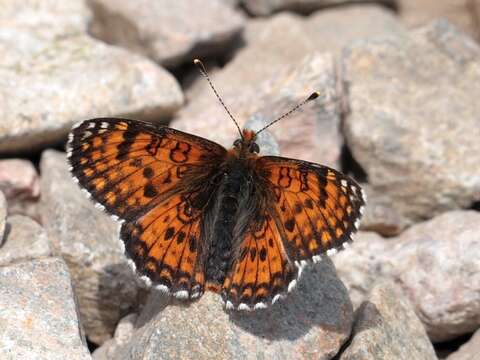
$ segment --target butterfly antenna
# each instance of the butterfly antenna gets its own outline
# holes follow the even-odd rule
[[[209,76],[203,63],[198,59],[194,59],[193,63],[198,67],[201,74],[205,77],[217,98],[221,104],[235,124],[237,128],[242,139],[243,139],[243,135],[241,130],[237,122],[226,106],[222,99],[219,95],[214,86]]]
[[[313,100],[319,97],[321,93],[317,92],[314,92],[306,99],[284,114],[268,124],[256,132],[255,135],[259,135],[258,134],[274,124],[283,119],[287,117],[299,109],[308,102]]]

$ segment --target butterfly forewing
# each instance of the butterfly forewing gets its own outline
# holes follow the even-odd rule
[[[273,191],[273,197],[271,213],[284,235],[287,250],[291,259],[297,261],[311,259],[317,255],[342,248],[342,245],[351,240],[351,234],[357,230],[365,202],[363,193],[359,185],[350,178],[331,168],[308,162],[286,158],[269,156],[260,158],[258,162]]]

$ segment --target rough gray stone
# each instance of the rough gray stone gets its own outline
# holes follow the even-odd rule
[[[371,359],[394,360],[428,359],[437,360],[435,352],[422,325],[405,296],[391,282],[380,282],[374,286],[368,298],[360,307],[356,313],[356,317],[350,345],[340,356],[340,360],[356,360]]]
[[[317,52],[329,52],[337,54],[341,48],[353,41],[365,38],[388,34],[394,34],[403,35],[407,33],[406,28],[394,17],[392,12],[375,5],[363,5],[326,9],[306,17],[285,12],[265,19],[256,19],[248,22],[243,35],[246,45],[237,51],[234,58],[214,78],[216,83],[223,88],[228,89],[238,95],[250,89],[256,89],[259,83],[276,76],[281,69],[298,63],[308,55]],[[205,89],[209,88],[206,83]]]
[[[256,117],[262,122],[268,122],[283,114],[308,96],[315,90],[321,91],[322,97],[307,104],[299,111],[269,129],[278,141],[282,156],[290,157],[319,162],[333,166],[337,166],[342,144],[339,128],[340,119],[339,110],[335,102],[337,97],[335,65],[333,57],[328,54],[312,54],[296,65],[280,69],[276,74],[256,87],[244,88],[240,91],[231,85],[226,93],[219,89],[232,112],[242,125],[248,117]],[[172,122],[171,126],[198,135],[205,137],[229,147],[238,136],[235,126],[218,104],[212,92],[209,92],[209,104],[203,108],[196,105],[190,106],[180,113],[180,117]],[[200,103],[205,101],[203,95]]]
[[[153,292],[138,319],[130,342],[117,348],[114,359],[156,359],[160,357],[172,359],[190,358],[194,354],[196,359],[226,358],[233,359],[254,359],[258,358],[279,359],[330,359],[335,355],[350,333],[352,317],[352,308],[343,284],[338,280],[331,262],[326,258],[319,264],[305,269],[296,291],[292,292],[287,298],[264,310],[259,310],[251,313],[239,312],[228,313],[224,311],[218,295],[207,293],[199,301],[188,304],[177,302],[158,292]]]
[[[45,231],[40,225],[33,220],[25,216],[19,215],[14,215],[7,218],[5,237],[3,243],[0,240],[0,266],[24,260],[52,256],[52,251],[51,244]]]
[[[190,62],[195,57],[221,54],[239,34],[243,27],[243,16],[228,5],[219,0],[126,0],[119,2],[115,0],[91,0],[92,8],[95,15],[91,30],[93,34],[109,43],[123,46],[150,57],[165,66],[171,67],[180,65],[186,61]]]
[[[464,344],[455,352],[449,355],[445,360],[476,360],[480,353],[480,328],[473,335],[469,341]]]
[[[138,283],[135,275],[128,266],[119,241],[118,232],[119,226],[110,217],[94,207],[93,203],[89,201],[73,181],[68,170],[65,154],[56,151],[48,150],[43,153],[40,165],[42,175],[41,180],[41,191],[42,195],[41,206],[44,225],[56,251],[63,256],[70,269],[79,303],[80,316],[88,338],[98,344],[110,338],[118,321],[136,305]]]
[[[134,333],[135,327],[135,323],[138,317],[136,314],[130,314],[125,317],[121,319],[116,328],[113,338],[108,340],[93,352],[92,356],[94,360],[109,360],[114,358],[117,347],[121,346],[127,343],[131,340]]]
[[[354,304],[358,305],[372,285],[374,279],[383,278],[393,279],[407,294],[432,341],[436,342],[449,340],[476,330],[480,325],[480,263],[477,256],[480,251],[480,213],[473,211],[452,211],[439,216],[429,221],[412,226],[396,238],[384,239],[373,233],[358,233],[354,242],[348,252],[343,252],[333,258],[340,277],[350,291]]]
[[[18,263],[14,265],[0,267],[0,353],[3,359],[43,359],[47,360],[59,359],[86,360],[91,358],[83,336],[77,314],[77,310],[68,269],[64,261],[58,258],[44,259]]]
[[[242,0],[242,2],[249,13],[259,16],[263,16],[283,10],[293,10],[302,13],[308,13],[318,9],[334,5],[342,5],[360,3],[367,3],[370,1],[360,0]],[[382,3],[386,5],[394,6],[396,2],[395,0],[377,0],[378,3]]]
[[[473,202],[480,200],[480,176],[477,169],[480,151],[480,124],[478,120],[480,88],[480,47],[471,39],[457,31],[447,21],[439,21],[411,33],[409,37],[395,36],[381,39],[359,42],[345,50],[342,61],[346,78],[350,85],[350,113],[345,122],[345,133],[354,157],[368,174],[368,180],[373,192],[389,195],[395,210],[409,221],[418,221],[452,209],[467,207]]]
[[[88,36],[86,27],[90,17],[84,1],[64,2],[33,0],[28,2],[13,0],[0,4],[0,116],[2,120],[0,127],[0,152],[30,151],[34,148],[60,142],[64,138],[74,122],[91,117],[115,115],[129,115],[149,120],[170,115],[182,105],[183,96],[176,80],[168,73],[149,60],[121,49],[106,45]]]
[[[31,161],[20,159],[5,159],[0,161],[0,190],[3,191],[8,201],[8,214],[21,214],[26,215],[37,220],[39,217],[37,210],[37,206],[40,194],[39,177],[37,171]]]
[[[401,21],[410,27],[414,27],[423,26],[434,19],[445,18],[469,34],[477,40],[480,40],[480,28],[477,20],[480,14],[480,0],[468,0],[464,1],[452,0],[397,0],[399,11],[398,15]]]
[[[372,231],[387,237],[398,235],[406,228],[412,225],[412,221],[403,216],[395,207],[392,200],[388,194],[372,191],[370,186],[366,183],[360,185],[367,196],[368,202],[359,228],[364,231]]]

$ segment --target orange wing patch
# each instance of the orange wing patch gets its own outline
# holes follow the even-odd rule
[[[278,157],[264,157],[259,159],[259,166],[263,169],[265,177],[273,189],[273,210],[274,218],[284,236],[287,252],[292,260],[298,261],[312,259],[319,260],[318,254],[326,253],[333,253],[342,248],[345,243],[351,240],[351,234],[357,230],[359,221],[365,203],[362,190],[355,182],[346,176],[330,168],[306,162]]]
[[[166,292],[171,291],[177,298],[197,298],[203,293],[205,280],[203,269],[199,261],[199,254],[202,250],[200,223],[201,210],[192,208],[185,199],[183,195],[176,195],[161,203],[134,222],[124,223],[121,230],[121,237],[125,244],[126,250],[133,260],[136,270],[147,278],[160,290]]]
[[[231,271],[225,280],[222,289],[222,296],[227,309],[252,310],[267,307],[267,304],[276,302],[288,290],[295,286],[298,270],[290,263],[282,243],[280,234],[275,223],[270,215],[264,214],[259,221],[253,223],[243,239]]]

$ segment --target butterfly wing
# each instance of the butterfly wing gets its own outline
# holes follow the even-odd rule
[[[137,271],[162,289],[175,291],[180,298],[199,294],[203,287],[203,271],[198,256],[201,233],[200,228],[200,216],[209,199],[211,187],[207,186],[209,179],[223,159],[226,151],[222,146],[204,139],[169,128],[131,120],[106,118],[88,120],[75,127],[70,134],[68,146],[68,157],[73,176],[97,204],[115,218],[122,220],[121,237],[124,243],[127,255],[133,262]]]
[[[223,296],[228,308],[248,309],[265,307],[269,302],[273,302],[295,286],[297,279],[308,260],[319,261],[321,253],[331,254],[342,248],[351,238],[352,233],[356,231],[365,201],[363,193],[359,185],[346,176],[330,168],[312,163],[286,158],[269,156],[259,158],[256,165],[263,188],[267,190],[263,196],[264,204],[240,243],[240,250],[231,272],[225,281],[223,288]]]
[[[280,232],[272,216],[263,210],[263,215],[256,216],[256,220],[251,222],[241,242],[231,270],[224,282],[222,290],[222,296],[227,309],[249,310],[263,308],[280,298],[286,290],[295,286],[298,270],[289,259],[282,241]]]

